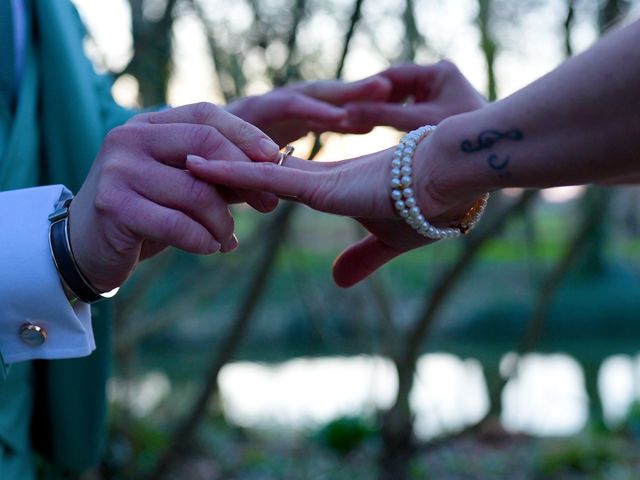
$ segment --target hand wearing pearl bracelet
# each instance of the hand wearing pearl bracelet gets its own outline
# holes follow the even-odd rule
[[[438,228],[427,221],[421,211],[414,195],[412,175],[413,171],[412,166],[413,158],[417,145],[432,132],[437,128],[433,126],[423,126],[405,135],[395,150],[391,166],[391,198],[394,202],[394,206],[401,218],[418,233],[424,237],[436,240],[447,238],[456,238],[467,233],[477,224],[486,206],[489,195],[483,194],[457,223],[444,228]]]
[[[370,235],[346,249],[337,259],[334,265],[334,279],[338,285],[348,287],[362,280],[386,263],[400,254],[442,238],[459,236],[463,230],[471,228],[482,212],[486,199],[472,198],[444,204],[430,193],[435,191],[429,177],[430,163],[437,158],[432,154],[434,137],[419,142],[433,126],[405,136],[398,148],[406,157],[399,156],[391,149],[348,160],[335,162],[312,162],[289,156],[279,165],[272,163],[241,164],[237,162],[208,161],[196,156],[188,156],[187,166],[193,175],[211,183],[270,192],[305,204],[319,211],[353,217],[369,231]],[[404,191],[393,188],[390,195],[406,194],[400,213],[395,210],[400,206],[389,197],[389,169],[392,168],[393,186],[405,186]],[[402,158],[408,158],[408,174],[399,176],[398,159],[402,164]],[[427,215],[434,225],[426,222],[423,215]],[[415,163],[411,168],[411,159],[415,156]]]
[[[410,134],[398,156],[392,149],[346,161],[318,164],[290,157],[280,166],[269,164],[187,161],[187,167],[195,176],[213,183],[264,190],[296,199],[318,210],[355,217],[371,234],[342,253],[334,265],[334,278],[339,285],[348,286],[361,280],[397,255],[440,238],[459,234],[474,224],[483,207],[485,192],[508,188],[538,188],[595,183],[623,184],[640,182],[640,118],[638,114],[640,70],[640,24],[638,20],[607,35],[595,46],[536,81],[504,99],[474,110],[480,103],[457,70],[450,68],[422,69],[409,66],[390,70],[385,74],[393,85],[389,105],[348,105],[346,109],[360,111],[354,118],[377,123],[375,112],[384,111],[384,123],[413,128],[417,121],[438,123],[437,129],[418,142],[427,132]],[[405,108],[402,99],[412,92],[416,102]],[[427,86],[422,92],[414,90],[420,84]],[[408,225],[399,215],[411,220]],[[425,83],[417,82],[423,74]]]

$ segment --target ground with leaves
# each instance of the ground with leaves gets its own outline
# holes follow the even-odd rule
[[[578,435],[564,438],[538,438],[505,432],[498,426],[420,446],[410,467],[411,478],[418,480],[587,480],[636,480],[640,471],[640,443],[634,433],[639,425],[634,413],[617,432],[593,427]],[[168,475],[167,479],[210,480],[302,480],[306,479],[331,480],[373,480],[377,478],[377,459],[381,440],[369,421],[356,418],[339,419],[316,430],[303,433],[269,432],[241,429],[227,424],[222,417],[210,417],[201,430],[197,443],[190,450],[190,454]],[[139,422],[135,427],[128,425],[129,437],[124,437],[113,431],[109,467],[105,469],[101,478],[120,479],[145,478],[144,469],[151,465],[157,448],[165,443],[165,434]]]

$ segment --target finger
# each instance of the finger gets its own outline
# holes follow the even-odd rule
[[[333,267],[333,277],[336,284],[341,287],[346,288],[350,287],[363,280],[389,261],[403,253],[403,251],[389,246],[380,241],[377,237],[370,235],[349,247],[338,256],[334,262]]]
[[[121,151],[125,145],[138,145],[151,157],[160,162],[173,167],[184,168],[187,154],[194,154],[211,157],[250,163],[250,159],[234,144],[215,128],[207,125],[185,124],[155,124],[136,123],[117,128],[109,132],[103,147]],[[271,194],[260,192],[238,191],[239,197],[261,212],[267,212],[273,210],[277,205],[277,198]]]
[[[214,127],[246,154],[251,159],[261,161],[271,161],[276,158],[279,148],[268,136],[259,129],[221,108],[209,103],[202,102],[138,116],[135,121],[158,124],[187,123],[205,125]]]
[[[310,172],[323,172],[330,168],[334,162],[329,162],[308,160],[292,156],[288,156],[284,161],[282,165],[286,167],[305,171]]]
[[[128,211],[135,212],[135,215],[123,215],[122,220],[125,227],[139,237],[157,243],[173,246],[191,253],[202,254],[211,254],[220,250],[221,245],[206,228],[182,212],[158,205],[141,196],[130,199]]]
[[[441,119],[436,108],[422,103],[418,106],[405,106],[395,103],[367,102],[360,102],[347,105],[346,107],[349,114],[349,122],[354,125],[380,125],[391,126],[401,130],[412,130],[418,126],[430,123],[438,124]]]
[[[216,189],[224,201],[227,205],[244,203],[248,203],[245,198],[248,192],[259,194],[260,203],[259,207],[249,204],[261,213],[268,213],[274,210],[278,205],[278,198],[273,194],[265,192],[253,192],[248,190],[240,189],[233,190],[221,185],[216,185]]]
[[[297,119],[320,122],[329,122],[333,123],[341,121],[347,117],[347,113],[343,108],[337,107],[329,103],[304,95],[297,93],[290,97],[282,110],[282,119]]]
[[[200,157],[190,155],[187,160],[187,167],[192,174],[201,179],[214,184],[220,184],[234,188],[243,188],[270,192],[277,195],[295,199],[315,208],[319,207],[312,202],[314,186],[318,185],[322,176],[322,172],[307,171],[279,166],[271,163],[244,163],[220,161],[216,160],[208,161]]]
[[[154,163],[144,170],[138,170],[131,175],[129,181],[130,186],[138,193],[154,203],[185,213],[202,225],[215,237],[222,246],[222,251],[230,251],[234,245],[234,222],[226,203],[215,187],[208,183],[193,177],[188,172],[169,167],[158,163]],[[166,187],[171,184],[171,188]]]
[[[310,131],[318,133],[329,131],[337,133],[350,134],[364,134],[368,133],[373,129],[375,125],[358,124],[351,122],[349,118],[346,118],[336,124],[329,124],[325,122],[315,122],[309,121],[308,126]]]
[[[391,91],[392,87],[391,82],[387,79],[381,76],[374,76],[359,81],[346,83],[341,81],[331,80],[312,82],[304,84],[300,84],[295,87],[305,94],[320,100],[338,105],[361,100],[386,100]]]
[[[150,156],[162,163],[175,167],[184,168],[186,157],[190,153],[224,159],[251,162],[250,158],[227,138],[217,129],[208,125],[186,124],[164,124],[152,125],[139,123],[115,128],[109,132],[104,143],[104,148],[116,151],[120,151],[130,146],[138,147]]]
[[[429,86],[437,77],[438,70],[442,62],[435,64],[426,66],[413,64],[405,64],[392,67],[378,74],[390,81],[393,87],[388,100],[391,102],[402,102],[410,96],[418,96],[421,98],[428,94]]]

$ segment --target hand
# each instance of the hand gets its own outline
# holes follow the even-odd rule
[[[282,167],[271,163],[236,163],[220,161],[207,161],[195,156],[188,156],[187,167],[194,176],[212,183],[271,192],[306,204],[315,209],[325,212],[353,217],[369,231],[370,235],[346,249],[336,260],[333,269],[334,279],[339,286],[348,287],[365,278],[391,259],[409,250],[434,242],[418,234],[397,215],[389,195],[390,166],[394,148],[354,159],[336,162],[313,162],[289,156]],[[414,170],[417,181],[416,196],[421,209],[430,221],[440,227],[459,222],[477,198],[477,193],[451,196],[436,188],[439,178],[448,175],[433,175],[442,170],[434,168],[437,159],[442,158],[434,134],[422,143],[418,147],[414,161]]]
[[[349,122],[355,129],[359,126],[364,129],[379,125],[391,126],[403,131],[409,131],[427,124],[436,125],[449,116],[482,108],[488,103],[473,87],[454,64],[448,61],[441,61],[436,64],[425,66],[410,64],[393,67],[371,78],[383,78],[391,82],[392,88],[387,101],[361,101],[350,103],[345,106],[349,113]]]
[[[71,205],[69,218],[70,240],[79,268],[95,289],[101,292],[108,291],[124,283],[139,261],[154,255],[169,245],[194,253],[204,254],[235,249],[237,242],[233,234],[234,224],[225,200],[216,188],[192,176],[184,168],[188,153],[248,163],[252,161],[274,161],[279,149],[267,136],[255,127],[210,104],[202,103],[134,117],[126,124],[111,131],[107,136],[87,178]],[[275,195],[256,192],[238,193],[260,211],[270,211],[278,204]]]
[[[350,83],[334,80],[300,83],[276,89],[264,95],[245,97],[232,103],[227,107],[228,111],[261,129],[280,145],[284,145],[304,136],[311,131],[316,132],[332,131],[340,133],[366,133],[376,125],[352,125],[347,118],[347,111],[339,106],[350,102],[365,101],[385,101],[391,89],[390,81],[381,76]]]

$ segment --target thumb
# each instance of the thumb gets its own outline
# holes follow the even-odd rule
[[[333,265],[333,277],[336,284],[341,287],[346,288],[353,286],[370,275],[383,265],[404,252],[395,248],[389,246],[382,242],[376,237],[372,235],[368,236],[356,243],[350,246],[337,257]]]

